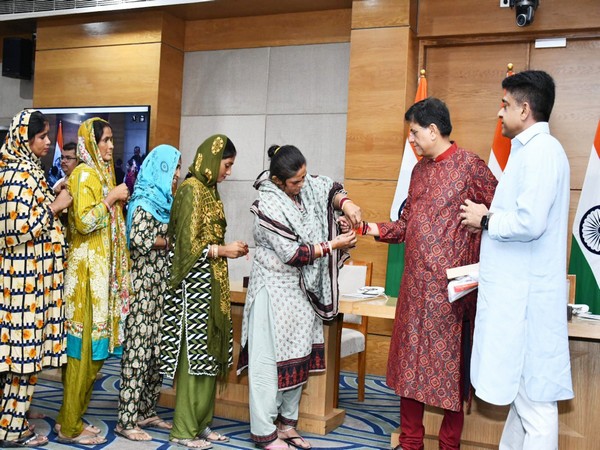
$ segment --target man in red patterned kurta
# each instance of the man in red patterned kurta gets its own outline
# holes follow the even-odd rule
[[[476,294],[472,293],[452,303],[448,301],[446,269],[477,262],[479,258],[480,234],[472,234],[461,224],[460,205],[467,199],[477,198],[477,203],[491,204],[497,181],[483,160],[452,142],[449,137],[452,128],[448,109],[440,99],[428,98],[412,106],[405,115],[410,127],[409,140],[422,157],[413,170],[407,200],[399,220],[389,223],[369,223],[367,234],[375,236],[382,242],[393,243],[405,242],[405,269],[400,289],[388,362],[387,383],[401,398],[400,408],[401,426],[400,445],[395,449],[412,450],[423,450],[424,427],[422,423],[425,404],[444,409],[444,417],[439,434],[440,449],[458,449],[464,420],[463,403],[470,393],[468,362],[470,353],[472,326],[474,321]]]

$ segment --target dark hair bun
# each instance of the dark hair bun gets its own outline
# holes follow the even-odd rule
[[[281,147],[278,145],[273,145],[271,146],[270,146],[267,153],[269,158],[272,159],[275,154],[275,152]]]

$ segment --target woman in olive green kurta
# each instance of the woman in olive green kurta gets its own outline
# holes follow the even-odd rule
[[[64,296],[67,322],[67,347],[68,365],[63,374],[63,402],[57,421],[60,442],[90,445],[106,442],[104,438],[97,436],[101,430],[92,426],[84,427],[82,418],[91,399],[92,388],[97,373],[110,353],[118,353],[123,339],[123,320],[129,305],[130,278],[129,273],[129,255],[126,244],[124,220],[121,205],[129,196],[127,188],[123,183],[116,187],[112,162],[112,132],[109,123],[97,117],[84,122],[79,128],[78,156],[85,164],[78,165],[69,177],[68,190],[73,194],[73,203],[68,215],[70,244]]]
[[[174,254],[170,280],[171,292],[165,296],[165,311],[161,349],[161,372],[172,379],[177,368],[177,392],[173,428],[169,439],[173,442],[193,448],[208,448],[208,441],[225,442],[229,440],[208,428],[213,416],[216,388],[216,377],[225,378],[232,363],[232,329],[230,309],[230,293],[226,258],[237,258],[248,253],[248,245],[238,240],[225,245],[224,239],[226,223],[223,206],[216,185],[228,176],[235,159],[236,151],[230,140],[224,135],[216,135],[209,138],[199,147],[187,177],[177,191],[171,213],[169,233],[174,243]]]

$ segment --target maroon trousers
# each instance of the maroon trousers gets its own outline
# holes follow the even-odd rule
[[[402,450],[423,450],[425,429],[423,425],[424,408],[425,404],[411,398],[401,397],[400,403],[401,435],[400,433],[399,443]],[[464,420],[464,413],[461,406],[461,411],[444,410],[444,416],[439,433],[439,446],[440,450],[456,450],[460,448],[460,441]]]

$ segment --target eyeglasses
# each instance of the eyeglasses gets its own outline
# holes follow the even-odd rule
[[[65,156],[64,156],[60,158],[61,162],[62,160],[71,161],[77,161],[78,159],[77,157]]]

